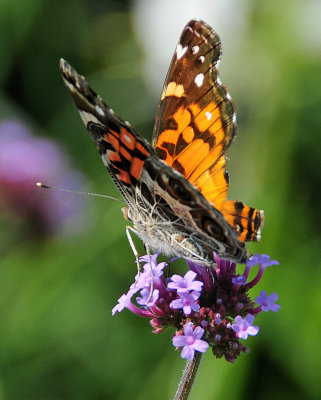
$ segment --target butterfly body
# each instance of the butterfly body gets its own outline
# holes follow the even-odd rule
[[[214,31],[203,22],[194,20],[186,25],[176,49],[163,89],[155,123],[152,146],[133,129],[131,125],[117,116],[90,87],[84,77],[80,76],[66,61],[61,60],[61,70],[66,85],[69,89],[84,122],[94,141],[108,172],[127,203],[124,214],[133,224],[135,231],[145,244],[154,250],[170,256],[183,257],[198,264],[213,265],[213,251],[221,258],[243,263],[248,259],[249,255],[244,242],[260,240],[264,212],[227,199],[228,177],[225,167],[227,160],[224,154],[234,138],[236,130],[236,117],[234,105],[226,88],[219,80],[217,65],[220,54],[220,41]]]

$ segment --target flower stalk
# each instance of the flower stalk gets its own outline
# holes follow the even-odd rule
[[[203,353],[196,352],[194,357],[192,361],[187,361],[184,369],[182,375],[181,379],[179,383],[178,388],[175,395],[174,400],[184,400],[188,399],[190,393],[202,358]]]

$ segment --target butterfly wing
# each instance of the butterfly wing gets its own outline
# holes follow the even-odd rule
[[[263,222],[263,211],[255,209],[237,201],[227,201],[228,179],[228,174],[225,168],[227,161],[225,153],[236,134],[236,112],[234,104],[226,88],[221,82],[218,75],[218,66],[221,53],[221,46],[219,37],[206,23],[196,20],[191,20],[184,28],[172,60],[164,85],[155,123],[153,135],[153,145],[157,154],[160,158],[179,172],[193,184],[215,208],[222,212],[226,220],[236,231],[240,241],[255,241],[260,239]]]
[[[128,204],[134,206],[134,193],[137,182],[140,178],[145,160],[155,152],[148,142],[135,131],[128,122],[117,117],[114,113],[90,87],[83,76],[79,75],[65,60],[61,59],[60,64],[61,72],[65,83],[70,92],[84,122],[93,139],[107,169],[114,182]]]

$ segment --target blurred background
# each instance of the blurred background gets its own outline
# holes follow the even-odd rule
[[[130,121],[137,130],[150,139],[157,105],[169,63],[183,27],[191,18],[202,18],[220,34],[223,47],[221,76],[238,107],[239,130],[237,139],[229,151],[230,197],[265,210],[266,220],[262,243],[249,245],[251,252],[267,253],[281,265],[268,269],[252,296],[263,290],[279,293],[280,312],[258,315],[259,335],[245,342],[251,349],[250,354],[241,356],[234,365],[214,358],[209,352],[204,356],[191,399],[320,399],[320,314],[321,292],[320,276],[321,100],[321,6],[317,0],[283,2],[246,0],[205,1],[95,0],[0,0],[0,247],[1,251],[0,282],[0,400],[123,399],[169,399],[173,396],[184,362],[171,344],[171,331],[154,336],[148,323],[126,310],[112,318],[111,310],[133,281],[136,270],[133,255],[127,241],[120,204],[109,200],[40,189],[33,185],[38,181],[71,189],[90,191],[119,197],[60,77],[58,63],[61,56],[88,78],[91,85],[119,115]]]

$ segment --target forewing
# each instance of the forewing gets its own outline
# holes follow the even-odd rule
[[[135,187],[140,177],[145,159],[155,152],[147,141],[136,132],[129,123],[116,116],[113,111],[103,101],[90,87],[83,76],[79,75],[63,58],[60,63],[61,72],[65,83],[71,94],[83,121],[93,139],[107,169],[114,182],[127,202],[127,203],[132,204]]]
[[[240,202],[227,201],[228,175],[225,169],[227,160],[225,156],[225,152],[232,142],[236,134],[236,112],[235,107],[226,87],[221,82],[218,75],[218,66],[221,53],[221,46],[219,37],[204,21],[192,20],[184,28],[172,60],[165,82],[156,118],[153,135],[153,144],[159,157],[187,178],[204,196],[215,208],[222,212],[228,223],[235,228],[240,241],[259,240],[263,221],[263,212],[247,206]]]

